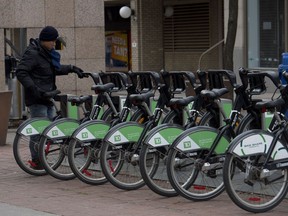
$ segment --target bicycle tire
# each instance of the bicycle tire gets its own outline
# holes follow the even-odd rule
[[[135,146],[136,142],[128,144],[130,145],[126,148],[120,148],[117,146],[112,145],[105,141],[102,145],[100,159],[103,173],[112,185],[123,190],[135,190],[140,188],[145,185],[145,184],[140,173],[139,165],[137,165],[138,162],[139,152],[137,152],[132,156],[135,163],[131,163],[127,161],[124,155],[128,155],[135,150]]]
[[[169,181],[167,176],[166,165],[166,161],[167,157],[166,154],[168,150],[168,148],[150,148],[150,146],[146,144],[144,144],[141,149],[140,158],[140,167],[141,175],[146,185],[154,192],[162,196],[169,197],[173,197],[178,195],[178,194],[171,185]]]
[[[35,164],[32,162],[30,148],[29,146],[32,141],[31,138],[32,136],[36,136],[37,139],[40,139],[40,135],[45,128],[46,127],[52,122],[46,118],[38,117],[40,118],[32,118],[27,120],[20,125],[17,130],[16,133],[13,143],[13,155],[16,162],[22,170],[29,174],[37,176],[41,176],[47,174],[47,173],[44,169],[35,169]],[[39,146],[39,141],[33,144],[36,152],[38,152]]]
[[[166,166],[167,154],[169,146],[155,147],[148,144],[143,143],[140,153],[140,169],[141,175],[146,185],[154,192],[162,196],[169,197],[173,197],[178,195],[178,194],[171,185],[168,179]],[[181,122],[178,115],[176,111],[172,110],[165,116],[162,123],[168,123],[172,124],[174,123],[176,124]]]
[[[47,172],[48,173],[55,178],[61,180],[71,180],[75,178],[76,177],[70,166],[68,156],[69,147],[70,143],[70,136],[66,137],[63,139],[62,137],[51,140],[47,139],[47,137],[43,136],[41,137],[39,149],[40,153],[40,158],[44,167],[44,168]],[[111,115],[113,114],[112,108],[107,108],[103,114],[102,113],[103,118],[112,119]],[[75,123],[77,121],[73,120],[67,119],[67,121],[71,121]],[[50,149],[47,149],[47,141]],[[61,122],[66,120],[62,119]],[[50,148],[53,147],[52,149]]]
[[[31,165],[32,161],[31,160],[31,155],[29,146],[30,138],[29,136],[21,135],[23,134],[16,133],[16,135],[13,142],[13,154],[16,162],[21,169],[27,173],[31,175],[38,176],[42,176],[47,174],[47,173],[44,168],[40,170],[33,169]],[[38,148],[38,143],[35,143],[35,147]]]
[[[112,108],[110,107],[108,107],[103,113],[100,119],[104,121],[109,122],[113,119],[113,115],[114,113]]]
[[[169,145],[160,147],[155,147],[148,144],[144,142],[140,153],[140,169],[143,179],[148,187],[157,194],[162,196],[169,197],[173,197],[179,195],[172,186],[169,181],[167,174],[167,168],[166,166],[167,162],[167,158],[169,147]],[[165,117],[163,120],[163,123],[168,123],[170,124],[169,128],[174,128],[179,129],[181,128],[175,125],[179,125],[183,122],[179,120],[179,114],[175,110],[171,110]],[[155,154],[155,158],[159,159],[154,161],[158,163],[154,167],[147,168],[147,164],[153,164],[149,158],[147,154]],[[196,124],[198,123],[203,115],[203,112],[199,112],[199,116],[196,120]],[[169,134],[174,136],[172,130]],[[159,129],[163,129],[163,125],[159,127]],[[150,133],[145,136],[148,137]],[[153,131],[158,129],[154,128]]]
[[[140,173],[139,160],[140,149],[135,149],[137,141],[131,141],[128,143],[121,145],[115,145],[106,141],[106,137],[110,135],[116,129],[130,125],[132,125],[138,128],[143,128],[140,123],[134,122],[126,122],[116,126],[117,128],[113,127],[107,134],[103,141],[100,153],[100,163],[104,174],[109,182],[116,187],[125,190],[135,190],[144,186],[145,184]],[[144,118],[141,113],[139,120],[143,124],[142,120]],[[136,117],[133,119],[137,119]]]
[[[70,180],[74,178],[76,177],[72,174],[71,175],[71,170],[69,166],[68,161],[66,157],[67,148],[69,144],[69,138],[64,138],[52,140],[42,135],[39,144],[39,153],[41,162],[44,168],[47,172],[49,174],[55,178],[62,180]],[[44,160],[42,159],[45,158]]]
[[[82,142],[76,139],[72,138],[69,144],[68,154],[68,158],[70,166],[73,172],[78,179],[87,184],[94,185],[99,185],[103,184],[107,182],[106,176],[102,173],[102,169],[100,163],[100,151],[102,143],[102,140],[95,140],[90,143],[90,140],[88,143]],[[110,109],[109,113],[103,114],[102,117],[105,122],[109,122],[113,113],[112,109]],[[131,118],[136,120],[141,118],[144,112],[139,110],[134,113]]]
[[[99,159],[100,155],[100,150],[102,142],[103,137],[109,129],[111,125],[107,122],[102,120],[93,120],[83,124],[79,126],[71,136],[71,138],[68,149],[68,159],[70,167],[72,171],[78,179],[87,184],[94,185],[99,185],[104,183],[107,181],[105,177],[102,172]],[[86,139],[80,138],[83,137],[83,134],[88,134],[84,136],[88,138]]]
[[[281,203],[281,202],[286,196],[288,188],[288,168],[283,168],[272,170],[266,170],[265,175],[261,178],[264,169],[262,165],[266,158],[267,158],[266,149],[273,139],[273,135],[265,131],[259,130],[253,130],[242,134],[232,141],[225,159],[223,170],[223,177],[225,186],[227,193],[233,202],[239,207],[249,212],[260,213],[268,211],[274,208]],[[250,153],[246,152],[244,148],[241,149],[248,154],[239,154],[234,152],[237,146],[240,146],[240,143],[246,144],[249,138],[257,141],[257,137],[261,137],[261,139],[270,140],[270,141],[265,142],[265,148],[258,148],[257,152]],[[272,163],[275,159],[270,158],[268,163]],[[282,143],[279,139],[278,142]],[[281,151],[278,147],[277,149]]]
[[[209,126],[214,128],[218,128],[220,127],[219,116],[216,116],[212,114],[212,113],[208,111],[209,112],[204,113],[204,114],[200,120],[199,123],[199,125],[204,126]]]
[[[219,132],[219,130],[217,129],[205,126],[199,126],[184,131],[173,143],[168,152],[167,165],[167,172],[169,180],[174,189],[178,192],[178,194],[189,200],[200,201],[208,200],[218,196],[225,190],[224,186],[222,172],[222,164],[224,160],[225,145],[228,145],[230,141],[227,137],[223,136],[221,139],[221,145],[224,145],[219,149],[214,151],[210,159],[206,169],[206,165],[202,162],[209,150],[210,146]],[[207,139],[209,142],[205,144],[200,144],[201,140]],[[205,136],[201,135],[201,133],[205,133]],[[192,145],[191,143],[195,143],[195,146]],[[198,137],[198,141],[194,138]]]
[[[240,122],[236,132],[236,135],[238,135],[246,131],[254,129],[261,129],[261,123],[258,121],[256,121],[253,115],[249,113],[250,114],[245,115],[243,119]]]
[[[148,122],[148,116],[146,112],[142,109],[137,109],[133,114],[130,119],[130,121],[137,122],[140,124],[142,124],[146,122],[147,120]]]
[[[79,125],[79,121],[73,119],[67,118],[63,118],[53,122],[51,125],[44,130],[41,136],[39,144],[39,154],[40,160],[44,168],[48,174],[57,179],[64,180],[70,180],[75,178],[74,174],[70,168],[67,155],[70,138],[69,138],[72,132],[71,130],[75,130]],[[57,132],[54,138],[54,129]],[[67,135],[65,132],[66,130],[69,131]]]
[[[183,117],[180,117],[176,111],[172,110],[168,112],[163,119],[162,123],[172,123],[180,125],[182,125],[181,122],[182,122],[181,118]]]

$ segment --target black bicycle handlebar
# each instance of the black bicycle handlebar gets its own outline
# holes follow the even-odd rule
[[[238,69],[239,73],[239,74],[242,84],[243,88],[242,86],[243,89],[241,90],[246,90],[248,87],[248,82],[249,84],[248,77],[248,73],[249,71],[242,67]]]
[[[129,71],[128,73],[131,78],[133,85],[137,85],[137,78],[138,76],[141,80],[142,78],[144,79],[148,77],[152,78],[157,88],[160,88],[166,85],[162,82],[161,77],[159,73],[154,71],[139,71],[135,72],[133,71]]]
[[[212,73],[220,74],[224,75],[227,79],[228,77],[228,79],[230,83],[233,87],[236,87],[237,83],[237,81],[236,76],[234,72],[230,70],[215,70],[212,69],[208,70],[208,75]]]
[[[253,71],[247,75],[249,76],[247,77],[259,76],[268,77],[273,83],[276,87],[280,87],[278,86],[281,85],[280,80],[278,76],[278,74],[273,71]]]

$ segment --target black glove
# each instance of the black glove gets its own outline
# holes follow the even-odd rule
[[[78,78],[83,78],[84,77],[83,72],[83,70],[75,66],[72,66],[71,64],[71,71],[77,74]]]

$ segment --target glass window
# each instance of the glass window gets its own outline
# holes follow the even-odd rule
[[[285,32],[284,25],[284,0],[277,0],[273,1],[269,0],[247,0],[248,23],[247,21],[248,29],[248,67],[252,68],[259,67],[277,68],[281,61],[281,55],[285,50],[284,36]]]

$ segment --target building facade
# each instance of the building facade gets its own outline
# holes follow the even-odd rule
[[[74,64],[89,72],[106,71],[150,70],[159,71],[163,69],[168,70],[185,70],[196,71],[197,69],[222,68],[223,64],[223,45],[225,41],[229,12],[229,0],[2,0],[0,7],[0,90],[7,89],[5,78],[5,57],[21,55],[31,37],[37,37],[41,29],[47,25],[55,26],[66,40],[67,46],[60,51],[63,64]],[[275,70],[281,62],[281,53],[287,51],[287,3],[283,0],[239,0],[238,25],[234,53],[234,67],[235,71],[240,67]],[[58,88],[64,93],[81,94],[89,93],[93,81],[86,79],[79,80],[72,74],[68,77],[60,77],[57,81]],[[122,18],[119,14],[119,10],[125,5],[132,9],[131,15],[127,18]]]

